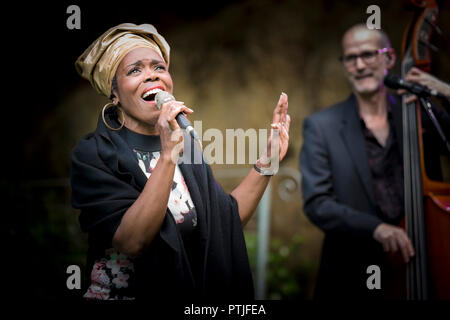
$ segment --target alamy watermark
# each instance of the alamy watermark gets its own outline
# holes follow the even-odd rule
[[[66,270],[66,273],[69,274],[69,275],[66,281],[66,285],[69,290],[77,289],[81,289],[81,270],[79,266],[77,265],[69,265]]]
[[[77,5],[71,5],[67,7],[66,12],[69,15],[66,21],[66,27],[70,30],[76,29],[79,30],[81,29],[81,10],[79,6]]]
[[[81,28],[81,8],[77,5],[69,5],[66,10],[66,13],[69,15],[66,21],[66,25],[69,30],[75,29],[80,30]],[[379,5],[369,5],[366,10],[366,14],[372,14],[368,18],[366,22],[367,28],[372,30],[375,29],[381,29],[381,11]]]
[[[246,130],[241,128],[233,129],[225,129],[225,134],[220,130],[216,128],[209,128],[203,132],[202,121],[194,121],[194,128],[201,140],[203,151],[199,152],[191,148],[190,139],[185,139],[174,148],[172,159],[175,162],[189,164],[201,164],[203,160],[209,164],[255,164],[257,161],[269,171],[276,173],[279,168],[279,140],[280,134],[278,129],[272,128],[271,132],[266,129],[258,129],[250,128]],[[179,141],[181,131],[175,131],[171,137],[172,141]],[[178,158],[178,153],[183,149],[182,155]]]
[[[381,29],[381,11],[379,6],[377,5],[370,5],[369,7],[368,5],[366,12],[367,14],[371,14],[367,19],[366,24],[367,28],[371,30],[376,29]]]
[[[367,267],[366,272],[366,273],[371,275],[366,279],[366,285],[369,290],[380,289],[381,289],[381,270],[379,266],[377,265],[371,265]]]

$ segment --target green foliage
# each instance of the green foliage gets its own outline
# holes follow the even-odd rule
[[[305,299],[307,294],[306,290],[308,285],[308,280],[313,270],[311,262],[301,258],[300,254],[301,250],[301,246],[305,243],[305,238],[297,234],[292,237],[290,241],[284,241],[280,238],[272,237],[270,241],[270,250],[268,254],[267,277],[267,288],[266,299],[279,300]],[[257,234],[247,232],[245,236],[250,263],[254,275],[256,275],[257,247]]]

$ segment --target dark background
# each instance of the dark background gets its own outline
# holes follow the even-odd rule
[[[112,26],[125,22],[154,24],[172,47],[171,73],[176,84],[175,94],[193,105],[199,106],[196,117],[219,129],[265,127],[281,90],[289,93],[292,119],[290,150],[284,166],[298,169],[298,153],[302,144],[301,129],[304,116],[345,98],[350,93],[337,58],[340,53],[340,39],[344,31],[354,23],[367,21],[366,7],[372,4],[380,5],[382,27],[390,35],[392,44],[399,56],[402,33],[413,14],[403,8],[403,1],[276,1],[264,0],[259,1],[214,1],[205,3],[164,1],[158,2],[131,1],[95,3],[86,1],[39,2],[24,4],[16,3],[3,11],[7,19],[2,36],[4,56],[2,68],[3,97],[2,130],[3,144],[1,186],[3,216],[1,235],[5,250],[4,261],[7,286],[11,296],[28,299],[39,298],[54,300],[76,298],[81,292],[66,290],[66,267],[72,264],[84,266],[86,238],[79,230],[76,213],[70,206],[70,189],[68,183],[71,150],[82,135],[94,129],[98,114],[106,100],[96,94],[74,70],[74,61],[98,36]],[[274,256],[271,264],[285,264],[288,275],[285,288],[273,288],[273,299],[311,299],[320,249],[321,233],[307,221],[301,211],[301,197],[298,193],[298,201],[287,203],[274,201],[272,223]],[[444,33],[444,37],[433,37],[433,42],[441,51],[433,54],[432,73],[450,83],[449,65],[450,3],[441,0],[439,23]],[[75,3],[81,7],[81,30],[66,29],[67,7]],[[302,252],[287,259],[276,255],[280,248]],[[271,283],[279,282],[280,275],[274,275]],[[250,223],[249,234],[256,228]],[[228,189],[228,182],[223,181],[224,188]]]

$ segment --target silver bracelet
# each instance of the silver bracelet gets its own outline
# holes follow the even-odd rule
[[[266,176],[273,176],[274,174],[273,170],[269,170],[260,168],[256,165],[256,162],[254,165],[254,169],[260,174]]]

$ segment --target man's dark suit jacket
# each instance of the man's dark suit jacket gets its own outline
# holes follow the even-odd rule
[[[383,270],[384,256],[382,247],[373,237],[374,230],[383,221],[377,215],[376,205],[366,151],[366,147],[357,106],[356,96],[351,95],[348,99],[331,107],[310,116],[304,120],[304,141],[300,158],[300,165],[302,176],[302,186],[304,211],[311,221],[325,232],[321,261],[315,293],[316,298],[358,298],[381,294],[372,290],[368,290],[366,284],[367,279],[371,274],[366,273],[369,265],[378,265]],[[401,101],[389,95],[394,128],[400,153],[402,155],[402,120]]]
[[[348,99],[331,107],[316,113],[305,119],[303,130],[304,141],[300,157],[300,167],[302,175],[302,186],[304,211],[311,221],[325,232],[325,236],[315,295],[319,299],[385,297],[383,290],[391,279],[383,275],[392,276],[382,247],[373,237],[374,230],[383,221],[378,217],[363,133],[361,126],[356,97],[352,94]],[[422,110],[421,115],[425,153],[425,165],[428,176],[436,180],[441,179],[439,155],[448,153],[436,130],[428,117]],[[392,115],[394,130],[400,154],[403,160],[402,110],[400,97],[388,95]],[[366,282],[370,275],[366,272],[369,265],[378,265],[381,270],[381,290],[368,290]],[[450,137],[450,116],[442,110],[434,108],[434,112],[447,137]]]

